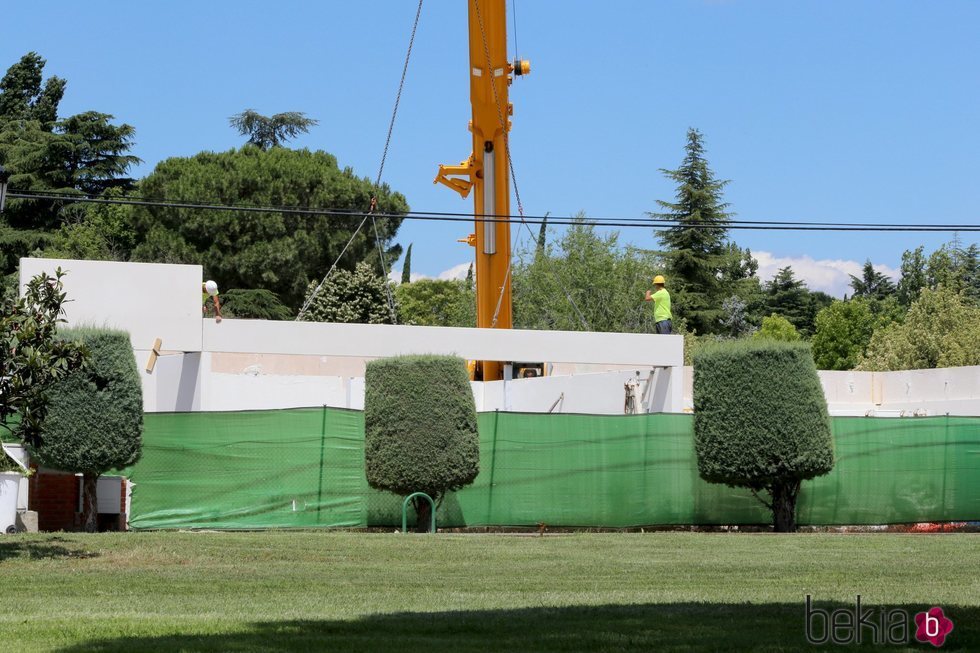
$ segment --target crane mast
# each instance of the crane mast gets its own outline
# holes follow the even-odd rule
[[[513,328],[510,269],[510,163],[507,138],[513,108],[509,100],[509,88],[514,76],[530,73],[528,61],[507,61],[506,0],[468,0],[469,52],[469,70],[472,117],[469,126],[472,135],[473,147],[471,157],[457,165],[440,165],[435,182],[444,184],[465,198],[473,192],[475,232],[463,241],[475,247],[475,280],[478,328]],[[476,375],[484,380],[503,379],[503,365],[497,361],[479,361]]]

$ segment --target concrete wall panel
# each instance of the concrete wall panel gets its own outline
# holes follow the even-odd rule
[[[383,357],[407,354],[455,354],[470,360],[537,361],[556,363],[603,363],[644,367],[681,365],[683,360],[683,340],[681,336],[669,335],[482,329],[380,325],[366,325],[250,320],[225,320],[219,324],[211,320],[204,320],[203,347],[205,351],[220,353],[298,354],[325,356]]]
[[[69,325],[107,326],[129,331],[134,349],[151,349],[155,338],[162,338],[164,349],[180,351],[200,351],[202,342],[201,329],[201,294],[202,266],[24,258],[20,262],[20,282],[22,288],[34,276],[42,272],[52,275],[58,266],[69,273],[63,279],[68,301],[64,307]]]

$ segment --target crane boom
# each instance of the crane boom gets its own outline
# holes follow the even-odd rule
[[[440,165],[436,181],[458,192],[464,198],[473,192],[475,231],[466,241],[475,247],[475,278],[478,328],[509,329],[513,327],[510,270],[510,224],[506,218],[510,215],[510,163],[507,138],[513,107],[509,101],[509,87],[515,75],[528,74],[530,67],[527,61],[509,62],[507,57],[506,0],[468,0],[470,93],[472,108],[472,117],[469,127],[472,134],[473,147],[471,156],[457,166]],[[496,361],[483,361],[478,363],[483,381],[503,378],[502,364]]]

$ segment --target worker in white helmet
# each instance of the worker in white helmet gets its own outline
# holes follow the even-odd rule
[[[220,323],[222,319],[220,305],[218,287],[216,282],[212,280],[207,280],[202,283],[202,314],[206,314],[206,305],[209,297],[213,299],[216,323]]]

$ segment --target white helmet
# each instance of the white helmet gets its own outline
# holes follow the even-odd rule
[[[205,287],[206,291],[209,295],[214,296],[218,293],[218,286],[216,282],[212,280],[207,280],[205,283]]]

